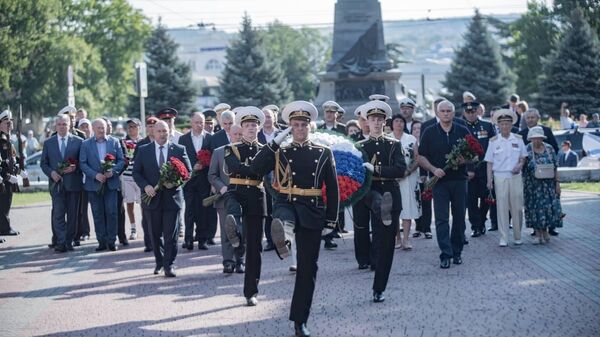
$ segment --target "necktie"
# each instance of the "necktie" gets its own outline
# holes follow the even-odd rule
[[[164,147],[165,146],[159,146],[159,167],[162,167],[165,162],[165,159],[163,151]]]
[[[61,139],[60,151],[62,159],[64,159],[65,155],[66,145],[65,139],[64,137],[62,138]]]

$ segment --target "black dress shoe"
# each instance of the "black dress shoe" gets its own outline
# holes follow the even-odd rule
[[[194,243],[192,242],[184,242],[182,246],[182,248],[188,249],[189,250],[193,250]]]
[[[5,236],[15,236],[20,234],[20,232],[15,230],[11,228],[9,231],[0,233],[0,235]]]
[[[484,235],[486,233],[486,229],[485,225],[484,225],[481,230],[481,235]]]
[[[376,269],[376,265],[372,264],[370,266],[370,270],[373,271],[377,270]]]
[[[488,231],[497,231],[498,229],[498,227],[497,226],[493,226],[489,228]]]
[[[71,244],[67,245],[66,244],[66,249],[69,251],[74,251],[74,249],[73,245],[69,245]]]
[[[246,299],[247,301],[247,306],[256,306],[258,303],[256,296],[252,296],[252,297]]]
[[[206,243],[208,244],[206,245],[216,245],[215,241],[213,240],[215,239],[208,239]]]
[[[162,267],[158,267],[158,266],[154,269],[153,273],[154,275],[158,275],[162,269]]]
[[[80,242],[81,241],[74,241],[73,244],[73,246],[75,246],[79,247],[81,245]]]
[[[164,268],[164,273],[166,277],[176,277],[175,269],[174,267]]]
[[[359,264],[358,269],[361,270],[367,269],[369,268],[369,264]]]
[[[239,274],[241,274],[245,273],[245,271],[244,264],[240,263],[235,266],[235,272]]]
[[[55,247],[57,245],[54,243],[49,244],[47,245],[49,249],[50,247],[51,249]]]
[[[462,259],[459,255],[458,257],[454,257],[453,259],[453,263],[458,265],[462,264]]]
[[[384,302],[385,300],[385,296],[384,298],[383,292],[375,292],[374,290],[373,295],[373,302],[378,303]]]
[[[558,236],[559,234],[554,228],[550,228],[548,231],[548,233],[552,236]]]
[[[529,235],[532,236],[536,236],[536,234],[535,230]]]
[[[100,244],[95,250],[96,252],[103,251],[107,250],[109,248],[106,245],[102,244]]]
[[[126,239],[121,241],[120,240],[120,244],[124,246],[128,246],[129,244],[128,240]]]
[[[471,237],[475,237],[474,238],[481,236],[481,234],[479,230],[476,230],[471,233]]]
[[[440,263],[440,268],[445,269],[451,268],[450,267],[450,259],[442,259]]]
[[[266,251],[271,251],[275,250],[275,246],[272,244],[268,244],[264,247],[263,251],[268,252]]]
[[[228,265],[225,265],[223,269],[223,273],[230,274],[232,274],[234,271],[234,267],[235,269],[234,265],[230,264],[226,264]]]
[[[303,323],[295,322],[294,324],[295,332],[295,336],[298,337],[308,337],[310,336],[310,332],[307,327],[306,324],[307,323]]]
[[[325,241],[324,248],[330,250],[332,250],[338,247],[338,245],[330,238],[326,238]]]
[[[198,244],[198,249],[201,250],[208,250],[209,248],[206,242],[202,241],[199,241]]]
[[[66,246],[64,245],[56,245],[54,249],[55,252],[64,253],[68,251]]]
[[[117,249],[116,245],[114,244],[108,244],[108,250],[112,251],[116,251]]]
[[[335,238],[339,238],[337,239],[341,238],[341,234],[340,236],[339,232],[335,231],[337,232],[332,233],[332,237]]]
[[[0,238],[0,243],[3,243],[7,241],[3,238]]]
[[[153,249],[149,247],[145,247],[144,250],[144,252],[148,253],[146,252],[152,252],[153,250]]]
[[[349,231],[344,229],[341,229],[341,233],[345,234],[349,233]]]

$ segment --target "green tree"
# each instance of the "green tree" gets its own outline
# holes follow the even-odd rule
[[[593,30],[595,30],[597,36],[600,36],[600,0],[554,0],[554,12],[558,19],[564,23],[568,22],[574,9],[578,8],[582,10],[584,16]]]
[[[269,58],[277,60],[280,64],[286,79],[290,84],[294,99],[308,100],[314,97],[317,84],[317,74],[324,69],[327,54],[329,46],[328,41],[316,29],[310,28],[295,29],[278,21],[269,24],[267,29],[262,32],[264,41],[263,42]]]
[[[591,28],[584,16],[584,12],[577,7],[572,13],[569,25],[563,37],[544,65],[544,71],[539,83],[541,91],[540,102],[542,109],[549,114],[557,115],[561,102],[568,102],[571,112],[587,113],[600,106],[600,57],[600,43],[596,34]]]
[[[510,24],[510,30],[512,38],[509,45],[513,53],[513,70],[517,77],[517,92],[524,98],[535,101],[539,94],[538,77],[542,72],[542,59],[547,57],[554,47],[558,38],[559,32],[556,25],[552,20],[552,11],[542,2],[532,1],[528,3],[528,11],[518,19]]]
[[[244,106],[248,105],[261,106],[268,104],[276,104],[280,105],[287,102],[292,95],[289,85],[282,71],[280,64],[267,55],[263,41],[263,35],[253,28],[250,17],[246,14],[243,18],[242,26],[237,39],[233,40],[227,51],[226,57],[227,63],[223,71],[221,81],[222,101],[226,102],[233,106]]]
[[[191,80],[191,72],[189,66],[181,61],[179,59],[175,52],[178,47],[177,43],[169,36],[164,26],[160,23],[154,30],[147,43],[146,61],[147,65],[148,95],[145,102],[147,114],[153,114],[166,107],[173,107],[181,113],[189,113],[194,106],[193,102],[196,93]],[[139,116],[139,98],[136,96],[130,96],[130,111]]]
[[[480,13],[477,9],[464,37],[465,41],[464,45],[456,51],[453,61],[443,83],[450,94],[449,98],[456,102],[462,102],[462,93],[467,90],[473,92],[481,103],[491,106],[502,104],[513,90],[513,77],[502,60],[498,45],[492,38]]]

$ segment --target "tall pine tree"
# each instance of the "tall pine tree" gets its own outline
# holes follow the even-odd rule
[[[193,101],[196,93],[191,80],[191,72],[188,65],[180,61],[176,53],[178,45],[168,34],[165,27],[160,22],[148,40],[146,53],[148,90],[148,96],[145,100],[147,115],[153,114],[166,107],[173,107],[181,113],[189,113],[194,106]],[[130,110],[135,114],[139,115],[139,97],[133,97],[130,101]]]
[[[558,115],[561,102],[567,102],[572,113],[588,113],[600,106],[600,43],[596,34],[586,20],[581,9],[577,8],[572,12],[569,26],[566,31],[556,50],[552,52],[544,67],[544,72],[540,78],[540,103],[544,112],[554,115]]]
[[[252,26],[250,17],[246,14],[243,18],[242,27],[236,40],[228,47],[226,56],[227,62],[222,74],[221,83],[222,96],[221,101],[226,102],[232,106],[261,106],[269,104],[276,104],[280,105],[286,103],[291,97],[290,87],[278,63],[267,56],[263,42],[263,37]]]
[[[475,94],[478,101],[489,106],[500,105],[505,102],[507,98],[514,89],[513,77],[502,60],[498,45],[492,38],[480,13],[477,9],[464,38],[466,43],[456,51],[454,59],[443,83],[450,94],[450,99],[457,103],[462,102],[462,93],[468,90]]]

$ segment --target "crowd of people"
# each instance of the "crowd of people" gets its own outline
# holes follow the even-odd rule
[[[547,244],[562,224],[558,163],[572,161],[567,143],[562,144],[566,156],[558,156],[558,146],[550,129],[540,124],[540,113],[512,94],[506,106],[491,108],[489,115],[473,93],[464,92],[460,115],[453,103],[441,97],[434,102],[435,117],[424,121],[415,113],[416,103],[408,97],[399,101],[399,113],[394,113],[387,95],[373,95],[353,112],[356,118],[342,124],[344,109],[334,100],[322,104],[323,122],[317,125],[318,110],[311,102],[293,101],[281,110],[276,106],[234,108],[224,103],[191,115],[190,131],[183,135],[174,128],[178,112],[172,108],[164,108],[144,121],[146,137],[142,137],[142,121],[135,118],[127,119],[124,138],[114,136],[111,122],[104,118],[89,120],[85,110],[67,106],[54,118],[55,132],[42,143],[41,168],[50,180],[49,191],[52,198],[52,236],[50,247],[63,254],[91,238],[88,208],[92,211],[97,251],[117,251],[117,239],[124,247],[143,230],[144,251],[155,253],[155,273],[174,278],[179,237],[183,237],[182,249],[210,250],[220,225],[223,272],[244,274],[243,294],[248,306],[257,306],[262,252],[274,251],[282,259],[291,257],[290,271],[297,273],[290,313],[298,337],[311,334],[306,326],[314,292],[320,246],[335,250],[335,240],[352,228],[357,268],[374,270],[373,302],[383,303],[395,249],[410,250],[419,246],[410,239],[432,239],[431,222],[435,214],[435,234],[440,251],[440,268],[463,264],[462,251],[468,240],[465,234],[467,212],[473,239],[499,229],[501,247],[523,244],[522,226],[533,229],[533,244]],[[346,212],[341,208],[335,160],[331,148],[312,141],[310,134],[319,131],[348,136],[364,154],[363,168],[371,178],[365,194]],[[10,201],[18,183],[17,175],[27,177],[9,140],[12,128],[11,111],[0,113],[0,153],[2,157],[0,195],[0,235],[18,235],[9,222]],[[469,141],[475,141],[482,151],[471,156],[454,154]],[[135,204],[141,205],[142,219],[135,219]],[[489,216],[491,227],[485,226]]]

